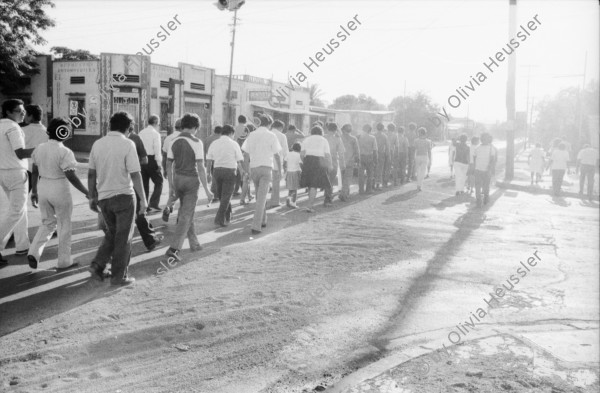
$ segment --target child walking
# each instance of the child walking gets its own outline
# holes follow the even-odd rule
[[[286,183],[288,190],[288,196],[286,201],[286,205],[291,208],[297,208],[296,202],[297,196],[297,191],[300,186],[301,171],[302,165],[302,161],[300,153],[301,151],[301,147],[300,143],[296,142],[292,146],[292,150],[286,157],[284,163],[284,168],[287,172],[286,179]]]

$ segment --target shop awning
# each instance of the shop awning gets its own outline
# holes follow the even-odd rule
[[[295,115],[301,115],[318,116],[322,116],[322,114],[301,109],[279,108],[275,108],[273,107],[254,104],[252,104],[252,106],[265,110]]]

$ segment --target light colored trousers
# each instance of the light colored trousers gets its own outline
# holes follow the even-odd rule
[[[455,192],[464,192],[467,176],[469,165],[467,164],[455,161],[454,163],[455,183]]]
[[[255,230],[261,231],[261,225],[266,225],[267,221],[266,206],[268,189],[272,179],[272,173],[273,171],[271,167],[263,166],[251,168],[251,173],[250,175],[255,187],[256,193],[256,201],[254,217],[251,228]]]
[[[71,221],[73,208],[73,204],[69,182],[66,178],[58,179],[49,179],[41,178],[38,184],[39,206],[42,221],[30,248],[29,255],[33,255],[39,263],[42,254],[47,243],[51,238],[54,231],[58,229],[58,268],[67,268],[73,264],[71,257],[71,238],[72,226]]]
[[[27,216],[28,177],[25,169],[6,169],[0,171],[0,184],[8,200],[7,206],[2,206],[3,215],[0,221],[0,251],[4,250],[11,234],[14,230],[15,236],[16,250],[25,250],[29,248],[29,240],[27,232],[28,221]]]
[[[429,163],[429,159],[428,156],[424,155],[416,155],[415,157],[415,161],[417,180],[417,184],[420,188],[421,187],[424,179],[427,172],[427,168]]]

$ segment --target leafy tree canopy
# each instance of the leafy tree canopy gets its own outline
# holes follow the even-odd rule
[[[413,122],[419,126],[425,127],[428,131],[428,135],[435,137],[440,137],[442,130],[435,125],[441,123],[437,120],[432,120],[433,117],[445,122],[446,120],[443,116],[437,115],[441,110],[437,104],[434,104],[429,96],[422,92],[418,92],[411,96],[399,96],[394,98],[387,108],[396,112],[394,119],[394,124],[408,126],[409,123]]]
[[[52,0],[1,0],[0,5],[0,89],[7,91],[18,89],[27,83],[22,79],[38,72],[35,60],[36,51],[30,45],[42,45],[46,42],[39,33],[54,25],[54,21],[45,14],[43,7],[54,7]]]
[[[338,97],[334,99],[333,104],[329,105],[330,110],[331,109],[362,110],[384,110],[386,109],[384,105],[379,103],[373,98],[364,94],[359,94],[358,97],[353,95],[345,95]]]
[[[51,48],[51,52],[58,58],[62,60],[68,60],[72,61],[83,60],[99,60],[99,55],[92,54],[88,51],[79,49],[75,50],[60,46],[56,46]]]

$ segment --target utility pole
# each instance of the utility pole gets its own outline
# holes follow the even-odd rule
[[[232,111],[232,96],[231,92],[232,80],[232,73],[234,52],[235,40],[236,25],[237,19],[237,7],[234,11],[233,20],[233,25],[231,47],[230,65],[228,85],[227,100],[228,111],[227,116],[227,122],[230,124],[234,124],[233,116]]]
[[[508,61],[508,76],[506,96],[507,118],[508,130],[507,128],[506,153],[506,157],[505,180],[509,181],[513,179],[514,175],[514,158],[515,148],[514,144],[515,130],[515,93],[516,71],[516,52],[513,56],[509,56]],[[509,39],[515,37],[516,33],[517,0],[509,0]]]
[[[538,67],[538,65],[533,65],[529,64],[527,65],[521,65],[528,68],[527,79],[527,87],[526,110],[526,115],[527,113],[526,120],[529,118],[530,119],[528,122],[526,121],[526,132],[527,142],[524,147],[524,150],[527,146],[527,144],[531,142],[531,133],[530,131],[532,114],[533,110],[533,98],[532,101],[531,108],[529,104],[530,94],[530,89],[531,67]]]

